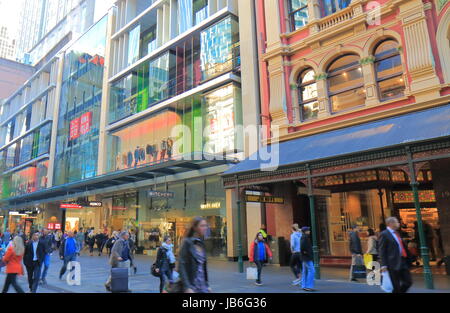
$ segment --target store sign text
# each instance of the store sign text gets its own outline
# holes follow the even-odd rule
[[[168,192],[156,191],[151,190],[149,191],[148,192],[148,197],[153,198],[174,198],[174,193],[172,192],[166,191]]]
[[[252,202],[267,203],[280,204],[284,204],[284,198],[280,197],[267,196],[253,195],[246,195],[246,198],[245,198],[247,202]]]

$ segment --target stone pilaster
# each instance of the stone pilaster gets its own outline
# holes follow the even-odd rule
[[[316,74],[317,91],[317,95],[319,106],[318,118],[324,118],[328,116],[329,114],[329,99],[328,95],[327,78],[327,74],[325,73]]]
[[[368,56],[368,57],[361,59],[360,62],[364,79],[364,86],[366,94],[366,106],[371,106],[379,104],[377,93],[376,72],[375,74],[374,64],[375,56]]]
[[[286,95],[285,89],[283,67],[283,61],[282,56],[278,56],[269,60],[269,65],[268,67],[271,92],[270,95],[270,112],[272,120],[272,129],[273,135],[277,134],[280,136],[286,135],[288,132],[288,126],[289,122],[287,114],[287,97],[291,95]]]
[[[408,69],[412,79],[410,88],[411,92],[416,97],[416,101],[429,100],[439,96],[440,83],[434,68],[434,62],[426,20],[425,10],[430,8],[427,4],[423,4],[421,0],[412,0],[400,5],[400,16],[404,32],[406,51]]]

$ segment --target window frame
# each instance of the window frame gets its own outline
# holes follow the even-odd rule
[[[308,100],[304,101],[303,98],[302,88],[309,86],[313,84],[316,84],[316,91],[317,93],[317,80],[314,78],[305,82],[303,80],[303,75],[311,71],[315,74],[315,72],[311,67],[307,67],[300,72],[297,79],[297,91],[300,120],[303,122],[303,121],[307,121],[311,120],[316,119],[316,117],[308,118],[304,118],[303,113],[303,107],[307,104],[318,102],[318,95],[316,94],[316,97],[312,98]]]
[[[404,95],[404,90],[402,95],[393,96],[393,97],[382,98],[380,86],[381,82],[394,78],[399,77],[403,80],[403,85],[406,90],[406,87],[404,83],[403,74],[403,66],[402,70],[396,73],[388,75],[384,77],[380,78],[378,77],[377,64],[382,61],[398,56],[401,61],[401,56],[400,51],[397,50],[399,45],[398,41],[392,38],[387,38],[382,40],[376,44],[373,50],[374,54],[374,70],[375,78],[379,100],[381,102],[383,102],[403,97]],[[375,55],[376,50],[384,43],[388,41],[392,41],[397,44],[397,48],[395,52],[392,52],[379,58]]]
[[[330,63],[327,68],[327,94],[329,99],[330,111],[332,113],[338,113],[350,110],[363,105],[360,105],[353,107],[337,111],[334,111],[332,102],[331,97],[353,90],[361,88],[365,89],[364,88],[364,76],[362,72],[362,65],[358,62],[354,62],[346,65],[346,66],[338,68],[339,69],[334,70],[332,75],[330,75],[329,68],[338,60],[347,56],[352,56],[361,57],[357,54],[353,53],[348,53],[341,56],[334,58]],[[363,80],[360,84],[350,87],[349,87],[333,92],[330,91],[330,78],[338,76],[344,72],[348,72],[352,70],[359,69],[357,68],[361,68],[361,76]]]
[[[299,7],[299,8],[294,10],[292,0],[288,0],[289,4],[289,15],[290,29],[292,33],[300,28],[296,28],[295,23],[295,15],[296,13],[308,8],[308,1],[305,2],[307,3],[303,6]],[[305,26],[309,23],[307,23],[303,26]],[[308,14],[308,18],[309,20],[309,16]]]

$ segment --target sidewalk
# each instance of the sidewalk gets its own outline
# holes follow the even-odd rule
[[[214,292],[223,293],[305,293],[297,286],[291,286],[293,276],[289,268],[270,265],[263,268],[263,286],[255,286],[253,281],[247,281],[245,273],[241,274],[237,272],[237,263],[233,262],[214,260],[209,260],[209,273],[210,285]],[[47,280],[48,286],[39,286],[38,293],[106,293],[104,285],[110,270],[107,256],[89,256],[83,255],[77,259],[81,264],[82,279],[81,286],[69,286],[64,279],[59,281],[59,273],[62,263],[54,252]],[[383,293],[378,286],[369,286],[362,280],[358,283],[347,281],[348,269],[331,268],[322,268],[322,279],[316,282],[317,293]],[[150,268],[154,261],[153,257],[140,255],[135,258],[138,269],[137,274],[130,277],[130,287],[133,293],[158,293],[160,280],[150,275]],[[435,275],[435,290],[424,290],[423,275],[413,274],[414,284],[410,291],[414,293],[421,292],[443,292],[450,293],[450,276]],[[25,291],[28,291],[26,277],[19,277],[19,282]],[[0,286],[3,287],[5,275],[0,273]],[[246,263],[245,268],[250,265]],[[9,292],[14,292],[11,288]]]

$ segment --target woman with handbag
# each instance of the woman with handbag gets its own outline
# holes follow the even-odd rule
[[[172,274],[175,262],[175,258],[173,254],[172,249],[173,245],[171,243],[171,239],[169,236],[165,236],[162,245],[158,250],[155,265],[155,272],[157,273],[160,280],[160,293],[163,293],[166,283],[172,283]]]
[[[261,232],[258,232],[255,239],[250,248],[250,254],[249,258],[250,262],[254,262],[257,267],[257,279],[255,283],[258,287],[262,285],[261,278],[262,269],[264,262],[272,259],[272,253]]]
[[[374,262],[378,260],[377,239],[378,241],[378,239],[373,229],[369,228],[367,232],[368,232],[368,246],[366,254],[367,254],[371,255],[372,259]]]
[[[7,293],[11,284],[13,286],[17,293],[24,293],[23,289],[20,286],[17,282],[17,275],[23,275],[24,273],[22,263],[23,256],[25,251],[24,243],[22,238],[18,236],[13,238],[13,242],[8,248],[3,260],[6,264],[6,274],[7,274],[4,286],[2,293]]]

